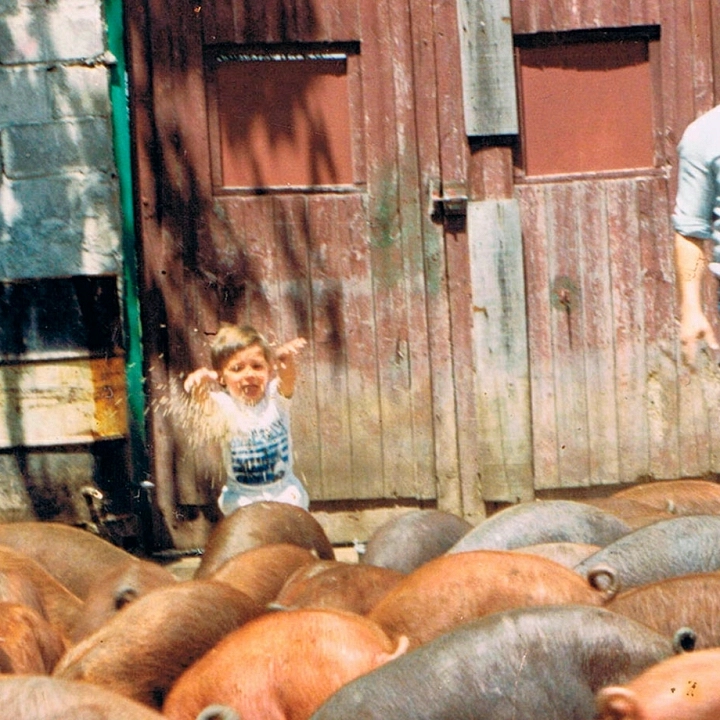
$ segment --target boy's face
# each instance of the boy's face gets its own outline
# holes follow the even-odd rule
[[[230,395],[236,398],[241,399],[249,404],[255,404],[263,398],[273,370],[265,357],[262,348],[256,345],[252,345],[244,349],[238,351],[230,357],[223,367],[220,374],[220,380],[226,387]]]

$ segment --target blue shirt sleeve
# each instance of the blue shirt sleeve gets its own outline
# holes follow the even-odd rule
[[[695,138],[686,133],[678,146],[678,188],[672,221],[675,231],[685,236],[701,239],[712,239],[715,197],[715,170],[709,165],[697,143]]]

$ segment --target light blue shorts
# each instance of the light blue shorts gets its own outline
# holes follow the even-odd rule
[[[238,508],[255,502],[266,501],[285,502],[309,510],[309,495],[300,481],[293,474],[274,482],[258,485],[251,485],[239,483],[232,481],[223,486],[218,502],[220,509],[225,516]]]

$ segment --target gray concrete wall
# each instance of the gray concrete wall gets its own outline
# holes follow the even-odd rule
[[[80,274],[121,273],[122,262],[117,179],[113,156],[107,64],[113,60],[106,51],[105,30],[101,0],[0,0],[0,280],[35,278]]]
[[[73,275],[122,274],[120,203],[113,151],[108,67],[114,60],[107,50],[102,0],[0,0],[0,282]],[[43,518],[81,522],[90,518],[79,489],[92,484],[97,475],[97,447],[79,446],[70,449],[12,448],[0,451],[0,520]]]

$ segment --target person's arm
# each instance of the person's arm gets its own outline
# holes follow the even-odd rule
[[[291,398],[294,394],[297,372],[295,357],[307,345],[307,341],[303,338],[296,338],[278,347],[275,353],[276,361],[276,370],[278,377],[278,390],[281,395],[286,398]]]
[[[698,342],[704,340],[711,349],[716,350],[720,348],[711,325],[703,310],[702,299],[702,289],[706,268],[704,241],[685,236],[675,232],[675,263],[680,296],[680,340],[685,361],[690,364],[694,363]]]

